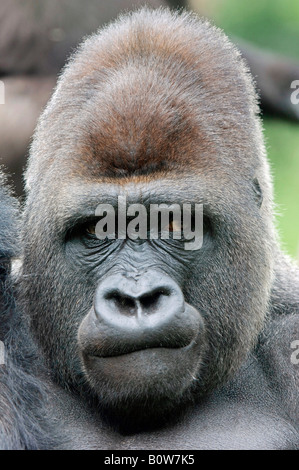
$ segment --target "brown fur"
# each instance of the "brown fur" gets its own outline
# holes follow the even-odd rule
[[[46,113],[47,121],[51,118],[52,133],[56,138],[60,171],[64,168],[63,155],[70,152],[77,162],[71,169],[78,168],[81,178],[86,167],[88,177],[119,176],[146,173],[148,169],[157,171],[173,169],[177,171],[186,164],[211,171],[213,167],[223,168],[223,155],[232,150],[240,156],[250,153],[253,159],[259,148],[248,144],[248,134],[253,136],[257,130],[252,124],[252,118],[257,109],[252,106],[252,86],[245,67],[241,62],[239,54],[217,28],[211,29],[204,21],[199,28],[194,28],[192,16],[176,16],[174,27],[170,27],[160,11],[153,13],[153,21],[150,25],[142,17],[137,21],[129,20],[125,27],[121,20],[99,34],[88,39],[73,58],[64,73]],[[51,155],[44,154],[39,161],[42,175],[55,156],[52,151]],[[236,170],[246,170],[246,161],[236,156],[233,162]],[[237,63],[242,72],[236,75],[233,70],[233,63]],[[214,49],[215,36],[222,45],[221,50]],[[63,102],[59,97],[59,89],[64,89]],[[68,139],[73,131],[79,139]],[[43,134],[43,120],[39,127],[39,134]],[[242,92],[244,85],[247,90],[246,95]],[[211,145],[212,140],[220,145]],[[181,26],[184,22],[183,32]]]

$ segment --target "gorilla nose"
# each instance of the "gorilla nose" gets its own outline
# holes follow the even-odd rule
[[[79,341],[82,351],[87,355],[103,357],[116,356],[150,348],[178,348],[188,346],[198,334],[202,320],[197,310],[185,302],[181,289],[171,278],[164,274],[150,271],[142,275],[110,275],[100,283],[95,293],[94,306],[81,323],[79,330]]]
[[[128,329],[132,332],[136,329],[143,332],[162,327],[164,325],[173,321],[174,317],[178,315],[184,311],[185,305],[184,299],[181,290],[174,281],[167,276],[161,273],[149,273],[140,277],[134,276],[115,275],[105,279],[99,286],[96,292],[94,308],[97,316],[104,323],[114,328],[119,328],[123,331]]]

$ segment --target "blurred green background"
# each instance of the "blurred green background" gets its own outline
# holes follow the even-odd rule
[[[252,0],[247,2],[238,0],[221,0],[207,1],[193,0],[189,2],[199,11],[212,18],[214,23],[222,28],[228,35],[237,36],[253,43],[263,48],[277,52],[289,57],[299,60],[299,0]],[[277,219],[277,223],[283,247],[288,254],[299,261],[299,123],[293,123],[274,118],[264,118],[264,125],[268,154],[272,170],[274,185]]]

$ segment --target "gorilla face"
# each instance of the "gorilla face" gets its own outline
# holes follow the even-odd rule
[[[27,176],[28,196],[25,211],[25,245],[22,286],[33,328],[57,381],[63,385],[97,398],[102,406],[131,414],[141,410],[145,419],[162,413],[198,394],[205,393],[221,383],[238,368],[254,344],[263,324],[272,277],[272,252],[271,195],[251,82],[237,53],[220,32],[190,16],[143,10],[127,17],[86,42],[65,71],[38,127],[33,144]],[[143,204],[147,209],[152,204],[202,204],[204,209],[203,247],[186,251],[183,239],[100,239],[95,235],[97,222],[96,209],[99,204],[110,204],[117,212],[118,197],[126,197],[127,204]],[[217,94],[224,82],[225,90],[220,103]]]
[[[117,400],[133,402],[149,400],[153,404],[162,400],[178,399],[195,380],[205,349],[205,328],[203,316],[190,299],[185,298],[183,291],[184,281],[188,276],[194,255],[184,249],[184,241],[171,238],[167,240],[155,239],[127,239],[99,240],[94,234],[94,222],[77,226],[67,241],[68,256],[80,265],[80,271],[93,269],[93,303],[79,327],[78,341],[85,372],[91,385],[104,402],[111,401],[111,390],[117,390]],[[151,182],[128,182],[122,185],[102,186],[102,191],[108,191],[100,196],[103,201],[117,201],[119,195],[127,194],[132,204],[142,201],[144,206],[149,205],[153,201],[165,200],[165,187],[169,187],[169,182],[165,181],[158,185],[155,180]],[[204,250],[210,250],[208,232]],[[167,199],[178,197],[169,191]]]
[[[25,276],[23,281],[30,291],[32,322],[58,381],[80,388],[83,382],[89,383],[89,393],[98,397],[102,405],[111,408],[134,411],[137,405],[143,408],[144,415],[167,410],[197,393],[202,393],[219,384],[238,367],[253,344],[261,327],[266,307],[269,271],[266,246],[257,235],[264,230],[253,188],[248,188],[233,207],[219,203],[224,196],[217,189],[217,182],[205,186],[204,179],[186,174],[183,178],[176,176],[177,188],[172,195],[171,179],[161,179],[155,175],[111,184],[75,182],[68,197],[61,199],[61,213],[48,206],[45,219],[41,218],[42,240],[26,253]],[[95,201],[116,202],[118,195],[125,193],[132,202],[141,201],[186,201],[186,196],[206,206],[204,241],[200,250],[186,251],[182,240],[99,240],[94,234]],[[246,215],[241,209],[251,199],[250,220],[259,219],[257,223],[245,227],[243,219]],[[51,212],[55,218],[46,220]]]

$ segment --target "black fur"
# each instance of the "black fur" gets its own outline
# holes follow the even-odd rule
[[[54,445],[56,433],[49,417],[46,418],[48,394],[46,384],[46,372],[40,365],[40,357],[32,337],[29,332],[29,326],[27,321],[16,308],[13,292],[13,282],[11,274],[12,259],[20,255],[20,215],[17,202],[11,195],[8,188],[4,187],[4,179],[0,173],[0,297],[1,301],[0,308],[0,338],[5,348],[5,364],[0,365],[0,449],[43,449]],[[41,380],[41,372],[44,376],[44,380]]]

